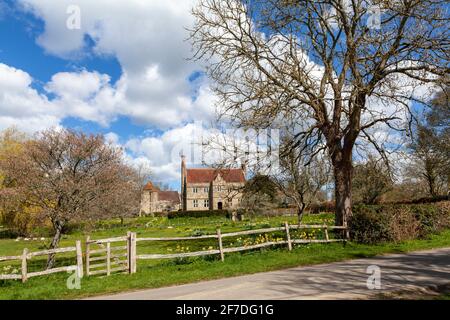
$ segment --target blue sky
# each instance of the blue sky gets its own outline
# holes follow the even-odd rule
[[[202,65],[189,59],[193,54],[186,29],[194,23],[190,11],[196,0],[132,0],[122,1],[100,0],[0,0],[0,130],[13,126],[31,134],[47,128],[60,126],[78,129],[91,133],[102,133],[112,142],[124,147],[128,161],[134,165],[143,165],[151,171],[153,181],[168,183],[174,188],[179,188],[180,153],[190,149],[194,143],[199,143],[202,128],[208,127],[214,117],[214,107],[217,101],[204,74]],[[379,141],[392,141],[391,132],[381,128],[376,134]],[[78,8],[80,28],[68,28],[74,17],[72,7]]]
[[[111,2],[107,0],[94,1],[2,0],[0,4],[0,130],[12,126],[31,134],[50,127],[62,126],[87,132],[104,134],[112,141],[124,147],[129,161],[136,165],[144,165],[150,169],[154,180],[169,183],[174,187],[178,188],[179,160],[177,150],[193,143],[195,129],[202,125],[193,121],[210,121],[213,111],[214,98],[200,66],[186,59],[191,55],[185,28],[192,23],[189,11],[194,1],[150,1],[144,2],[137,0]],[[74,4],[80,9],[80,29],[71,29],[66,26],[73,13],[67,9]]]

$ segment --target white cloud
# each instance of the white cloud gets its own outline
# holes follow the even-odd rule
[[[147,163],[159,180],[178,179],[179,153],[182,149],[186,154],[198,140],[196,133],[200,126],[190,122],[194,120],[210,120],[214,111],[215,98],[204,77],[190,83],[189,76],[200,68],[195,62],[185,60],[192,55],[186,28],[193,24],[189,10],[197,0],[134,0],[122,1],[100,0],[19,0],[25,10],[31,12],[45,23],[44,32],[35,40],[49,54],[69,59],[93,55],[101,56],[110,55],[116,57],[122,67],[122,75],[116,83],[112,83],[109,75],[87,70],[56,73],[44,87],[48,96],[33,89],[33,78],[24,71],[0,64],[0,128],[15,125],[21,129],[30,132],[57,125],[66,117],[73,117],[96,122],[106,127],[119,116],[127,116],[137,123],[166,130],[161,136],[133,138],[124,143],[131,163]],[[81,30],[70,30],[66,28],[67,15],[66,10],[69,5],[78,5],[81,10]],[[323,71],[312,63],[307,56],[301,56],[306,60],[306,64],[318,77]],[[119,136],[111,131],[106,138],[113,143],[119,144]],[[94,44],[92,48],[88,48],[86,36],[90,37]],[[378,135],[380,139],[386,138],[387,131],[380,131]]]
[[[24,9],[31,12],[45,22],[45,30],[36,40],[48,53],[65,58],[84,56],[88,54],[116,56],[121,66],[123,73],[119,83],[113,86],[109,83],[109,78],[99,78],[85,72],[78,75],[61,74],[48,89],[61,95],[61,104],[76,103],[77,107],[74,115],[106,125],[120,115],[128,116],[137,123],[165,128],[173,127],[194,119],[209,119],[214,111],[213,104],[214,98],[206,82],[191,83],[187,78],[200,67],[187,59],[192,55],[186,29],[192,24],[191,7],[197,0],[150,0],[146,1],[138,0],[121,1],[99,0],[95,1],[87,0],[21,0]],[[66,12],[68,5],[78,5],[81,10],[81,30],[71,30],[66,27],[66,21],[69,16]],[[86,35],[95,42],[91,52],[87,51]],[[199,86],[199,100],[192,97],[193,86]]]
[[[45,87],[46,91],[55,95],[57,97],[51,101],[62,109],[66,110],[65,116],[70,116],[79,118],[85,120],[96,122],[104,126],[106,126],[119,115],[117,111],[118,107],[124,101],[122,82],[118,82],[116,86],[112,86],[108,75],[83,70],[79,72],[63,72],[54,75],[51,80]]]
[[[108,143],[110,143],[114,145],[119,145],[119,141],[120,139],[119,135],[113,132],[110,132],[104,135],[105,139]]]
[[[49,102],[46,96],[38,93],[32,86],[32,77],[27,73],[21,70],[0,63],[0,129],[8,127],[15,126],[20,129],[29,133],[49,127],[58,125],[60,117],[61,111],[58,107]]]
[[[108,84],[110,80],[109,76],[105,75],[101,75],[96,72],[91,73],[84,70],[79,73],[72,73],[64,72],[53,75],[51,82],[47,84],[46,89],[48,91],[56,94],[62,98],[71,99],[79,99],[84,100],[96,95],[100,88]]]
[[[188,137],[196,125],[188,123],[194,120],[211,120],[214,112],[215,97],[209,88],[207,80],[202,77],[190,82],[189,77],[200,68],[196,63],[187,60],[191,55],[186,28],[192,24],[190,10],[196,0],[170,1],[148,0],[113,1],[107,0],[92,1],[88,0],[19,0],[23,10],[30,12],[44,22],[44,30],[35,41],[49,54],[69,60],[95,55],[101,58],[106,55],[116,57],[122,69],[122,74],[116,83],[112,83],[110,76],[93,70],[81,70],[54,74],[49,82],[43,85],[45,92],[39,92],[33,88],[33,78],[25,71],[4,65],[0,65],[0,129],[13,125],[30,133],[60,124],[64,118],[72,117],[95,122],[106,127],[120,116],[129,117],[135,123],[152,128],[158,127],[167,131],[159,137],[148,137],[132,139],[125,143],[132,162],[144,162],[151,165],[152,170],[162,181],[178,176],[179,158],[178,153],[192,142]],[[81,30],[70,30],[66,28],[66,21],[69,16],[66,11],[69,5],[78,5],[81,10]],[[117,133],[110,132],[105,137],[115,145],[121,140]],[[93,40],[94,46],[89,49],[86,36]]]

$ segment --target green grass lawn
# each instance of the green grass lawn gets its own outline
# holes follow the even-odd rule
[[[138,261],[138,269],[136,275],[116,274],[109,277],[92,276],[83,278],[80,290],[68,290],[66,284],[69,274],[57,274],[43,277],[31,278],[25,285],[18,281],[0,281],[0,299],[63,299],[80,298],[95,295],[147,288],[152,288],[273,270],[291,267],[366,257],[387,253],[397,253],[450,246],[450,229],[438,235],[434,235],[427,239],[410,241],[396,244],[364,245],[352,243],[343,243],[298,245],[290,253],[284,244],[277,248],[257,250],[251,252],[227,254],[223,263],[215,256],[183,259],[167,260]],[[137,232],[139,237],[185,236],[214,233],[216,228],[220,226],[223,233],[232,231],[262,228],[281,225],[286,219],[295,224],[295,217],[256,218],[246,221],[234,223],[224,218],[213,217],[209,218],[181,218],[170,220],[163,218],[140,218],[126,220],[123,227],[116,221],[108,221],[97,227],[95,231],[89,234],[95,239],[125,235],[127,230]],[[149,253],[172,253],[180,250],[193,251],[217,245],[213,239],[205,241],[191,241],[184,243],[165,242],[138,243],[138,254]],[[25,246],[33,251],[44,248],[49,241],[16,241],[12,239],[0,239],[0,256],[20,254]],[[333,218],[331,214],[305,216],[304,223],[333,224]],[[79,231],[75,231],[63,239],[61,246],[73,246],[76,239],[84,239],[87,234]],[[41,259],[32,264],[32,268],[42,268],[46,259]],[[59,263],[70,263],[72,258],[67,256],[60,257]],[[226,246],[239,239],[230,239]],[[0,266],[1,273],[4,262]]]

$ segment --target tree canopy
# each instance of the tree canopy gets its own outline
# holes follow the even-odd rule
[[[191,39],[195,49],[194,56],[205,63],[208,76],[213,80],[213,88],[219,98],[218,111],[221,118],[239,127],[262,128],[276,126],[287,118],[296,120],[296,130],[293,148],[306,144],[312,147],[311,157],[325,150],[332,162],[334,171],[336,208],[336,225],[346,224],[351,212],[352,197],[351,188],[353,169],[352,159],[356,141],[370,143],[386,160],[385,146],[377,139],[381,130],[407,131],[411,121],[411,102],[429,104],[428,98],[432,96],[432,83],[449,72],[449,18],[445,2],[436,0],[369,1],[365,0],[353,1],[332,0],[328,1],[230,0],[201,0],[193,12],[196,22],[191,31]]]

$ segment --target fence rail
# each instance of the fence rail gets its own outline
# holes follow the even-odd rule
[[[346,242],[348,238],[347,228],[343,226],[313,225],[289,225],[286,221],[284,226],[278,227],[250,230],[227,233],[222,234],[220,229],[217,229],[217,233],[213,235],[209,235],[186,237],[144,238],[137,238],[136,236],[135,242],[154,241],[184,241],[200,239],[218,239],[218,249],[184,253],[166,254],[137,254],[134,260],[163,259],[181,258],[201,256],[214,255],[219,254],[223,262],[224,260],[224,254],[228,253],[251,250],[278,245],[288,245],[288,250],[291,251],[293,243],[294,244],[321,243]],[[223,238],[266,233],[278,232],[281,231],[285,231],[286,235],[286,240],[274,241],[269,241],[262,243],[245,246],[224,248],[222,241]],[[291,231],[293,229],[301,230],[302,229],[323,229],[324,231],[325,239],[291,239]],[[330,230],[340,230],[344,233],[342,239],[330,239],[328,231]],[[136,248],[136,244],[134,242],[134,248]]]
[[[346,242],[349,236],[348,229],[344,226],[312,225],[290,225],[285,221],[284,226],[226,233],[222,234],[219,227],[216,234],[187,237],[165,237],[161,238],[147,237],[138,238],[136,233],[128,232],[126,236],[94,240],[87,236],[86,243],[86,263],[85,268],[87,276],[98,275],[110,275],[117,272],[137,273],[137,260],[182,258],[212,255],[220,255],[221,260],[224,261],[226,253],[238,252],[279,245],[287,245],[288,251],[292,250],[294,244],[321,243]],[[75,270],[81,279],[83,275],[83,263],[81,241],[76,241],[76,246],[28,253],[28,249],[24,249],[22,255],[0,257],[0,262],[18,260],[22,263],[22,274],[12,274],[0,275],[0,280],[7,279],[20,279],[24,282],[31,277]],[[169,254],[137,254],[137,242],[181,241],[198,240],[200,239],[217,239],[217,249],[213,249],[200,251]],[[69,252],[76,252],[77,264],[71,266],[54,268],[37,272],[28,272],[27,263],[32,257]],[[236,247],[224,247],[223,242],[224,238],[236,237],[245,235],[264,234],[283,231],[286,235],[284,240],[266,242]],[[291,230],[303,230],[319,229],[324,231],[324,239],[294,239]],[[328,231],[331,230],[341,231],[343,236],[339,239],[330,239]],[[110,245],[125,241],[126,245]],[[101,248],[91,248],[95,245]]]
[[[128,232],[127,236],[104,239],[93,240],[87,237],[86,242],[86,276],[106,274],[108,276],[116,272],[126,272],[130,273],[130,256],[131,232]],[[126,242],[126,245],[122,246],[111,246],[112,243],[117,243],[120,242]],[[100,249],[91,249],[91,245],[97,245],[101,247]]]
[[[9,261],[13,261],[17,260],[21,262],[21,274],[0,274],[0,280],[22,280],[22,282],[26,282],[29,278],[39,276],[47,275],[56,273],[72,271],[76,271],[79,278],[83,278],[83,262],[81,245],[81,241],[76,241],[75,247],[68,247],[41,251],[31,252],[26,248],[23,251],[22,255],[18,256],[8,256],[0,257],[0,262]],[[69,252],[76,252],[76,265],[66,266],[62,267],[58,267],[36,272],[28,272],[28,261],[35,257],[39,256],[50,255],[61,253],[66,253]]]

